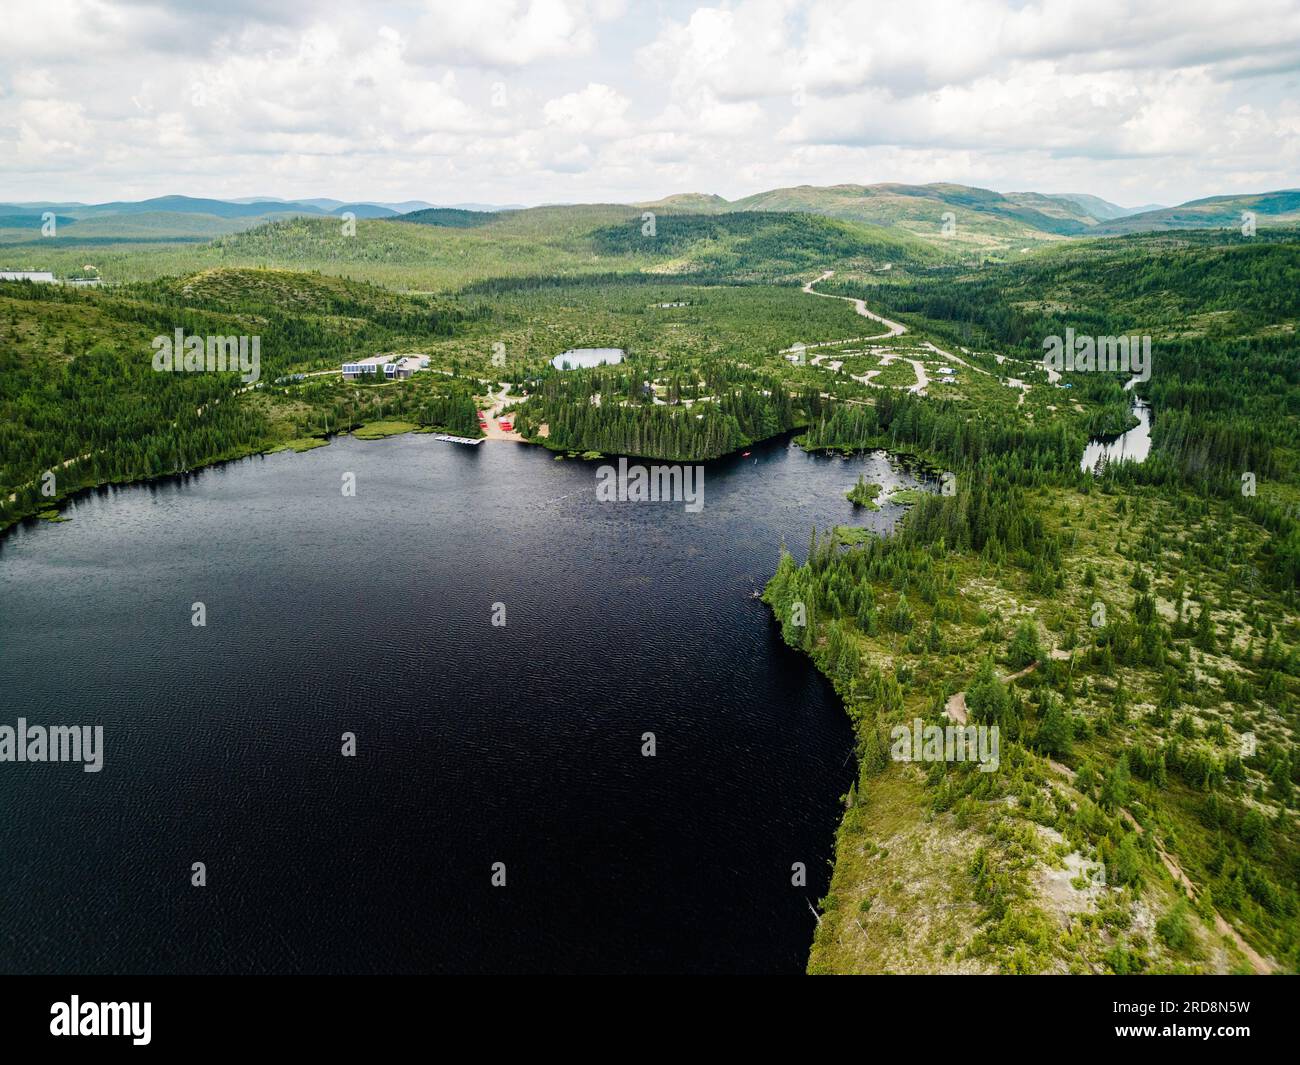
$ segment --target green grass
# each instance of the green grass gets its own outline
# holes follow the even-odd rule
[[[364,440],[373,440],[406,433],[416,430],[418,426],[411,422],[387,420],[377,420],[363,425],[354,429],[353,434],[356,438]]]
[[[285,450],[291,450],[300,453],[329,445],[330,441],[322,437],[295,438],[284,442],[271,450],[275,452]]]
[[[837,525],[834,529],[834,535],[838,543],[844,545],[851,545],[865,543],[872,539],[876,534],[871,530],[855,526]]]

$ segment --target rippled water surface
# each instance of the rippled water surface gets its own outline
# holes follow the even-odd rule
[[[851,730],[835,696],[803,657],[782,646],[764,605],[749,597],[770,576],[782,538],[801,556],[813,523],[852,522],[887,529],[898,509],[855,515],[843,494],[860,473],[886,486],[915,483],[880,453],[853,459],[814,457],[780,441],[706,467],[704,510],[687,514],[680,504],[597,503],[593,465],[502,442],[469,448],[414,435],[241,461],[176,480],[91,493],[71,504],[68,524],[25,523],[0,542],[0,724],[103,724],[106,765],[95,775],[68,764],[0,764],[0,968],[9,971],[801,971],[814,927],[808,903],[824,893],[839,798],[853,775]],[[793,862],[807,863],[809,886],[791,887]],[[191,887],[191,863],[206,863],[208,886]],[[340,757],[342,733],[356,733],[358,756]],[[356,498],[341,495],[343,473],[356,473]],[[205,604],[207,627],[191,625],[192,603]],[[658,756],[642,757],[643,733],[654,732]],[[505,863],[506,887],[490,885],[495,862]],[[506,626],[492,626],[493,603],[505,604]]]

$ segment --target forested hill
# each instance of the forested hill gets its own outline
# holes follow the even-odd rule
[[[1300,223],[1300,188],[1255,194],[1209,197],[1188,202],[1176,207],[1161,208],[1107,221],[1098,227],[1097,232],[1104,234],[1143,232],[1161,230],[1181,230],[1211,227],[1239,229],[1250,216],[1258,227]]]
[[[765,212],[739,212],[720,214],[665,214],[654,216],[652,231],[647,222],[602,227],[592,234],[592,247],[598,255],[630,257],[649,253],[668,262],[655,269],[682,272],[725,274],[732,279],[816,273],[828,263],[869,268],[918,263],[939,263],[946,258],[939,250],[904,232],[871,225],[809,215]]]
[[[403,296],[374,286],[315,275],[260,271],[214,271],[188,277],[108,289],[77,289],[0,281],[0,520],[5,524],[54,501],[40,491],[40,477],[53,470],[59,498],[82,485],[147,478],[261,450],[345,421],[344,395],[314,395],[300,385],[293,397],[274,383],[289,371],[338,366],[346,357],[388,350],[412,350],[449,337],[483,312],[428,297]],[[237,373],[157,373],[152,366],[154,336],[171,336],[177,328],[189,336],[259,336],[261,378],[255,391],[235,397],[245,387]],[[475,433],[472,401],[467,394],[455,427]],[[421,396],[425,410],[434,411],[434,396]]]
[[[1212,481],[1220,491],[1237,491],[1244,471],[1300,487],[1300,356],[1296,334],[1300,323],[1300,233],[1281,233],[1265,238],[1223,234],[1096,241],[1070,253],[1061,248],[997,270],[931,276],[880,290],[877,299],[893,312],[913,318],[967,346],[1041,359],[1043,337],[1063,334],[1067,328],[1094,336],[1150,334],[1154,362],[1150,380],[1137,388],[1154,403],[1156,455],[1143,472],[1148,477],[1163,472]]]

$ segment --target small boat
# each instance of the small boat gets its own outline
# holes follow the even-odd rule
[[[746,451],[742,452],[741,456],[742,458],[746,458],[750,457],[751,453],[752,452]]]

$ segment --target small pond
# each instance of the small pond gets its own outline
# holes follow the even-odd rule
[[[551,360],[552,367],[562,370],[580,368],[590,368],[602,365],[622,363],[626,352],[617,348],[577,348],[565,351]]]

